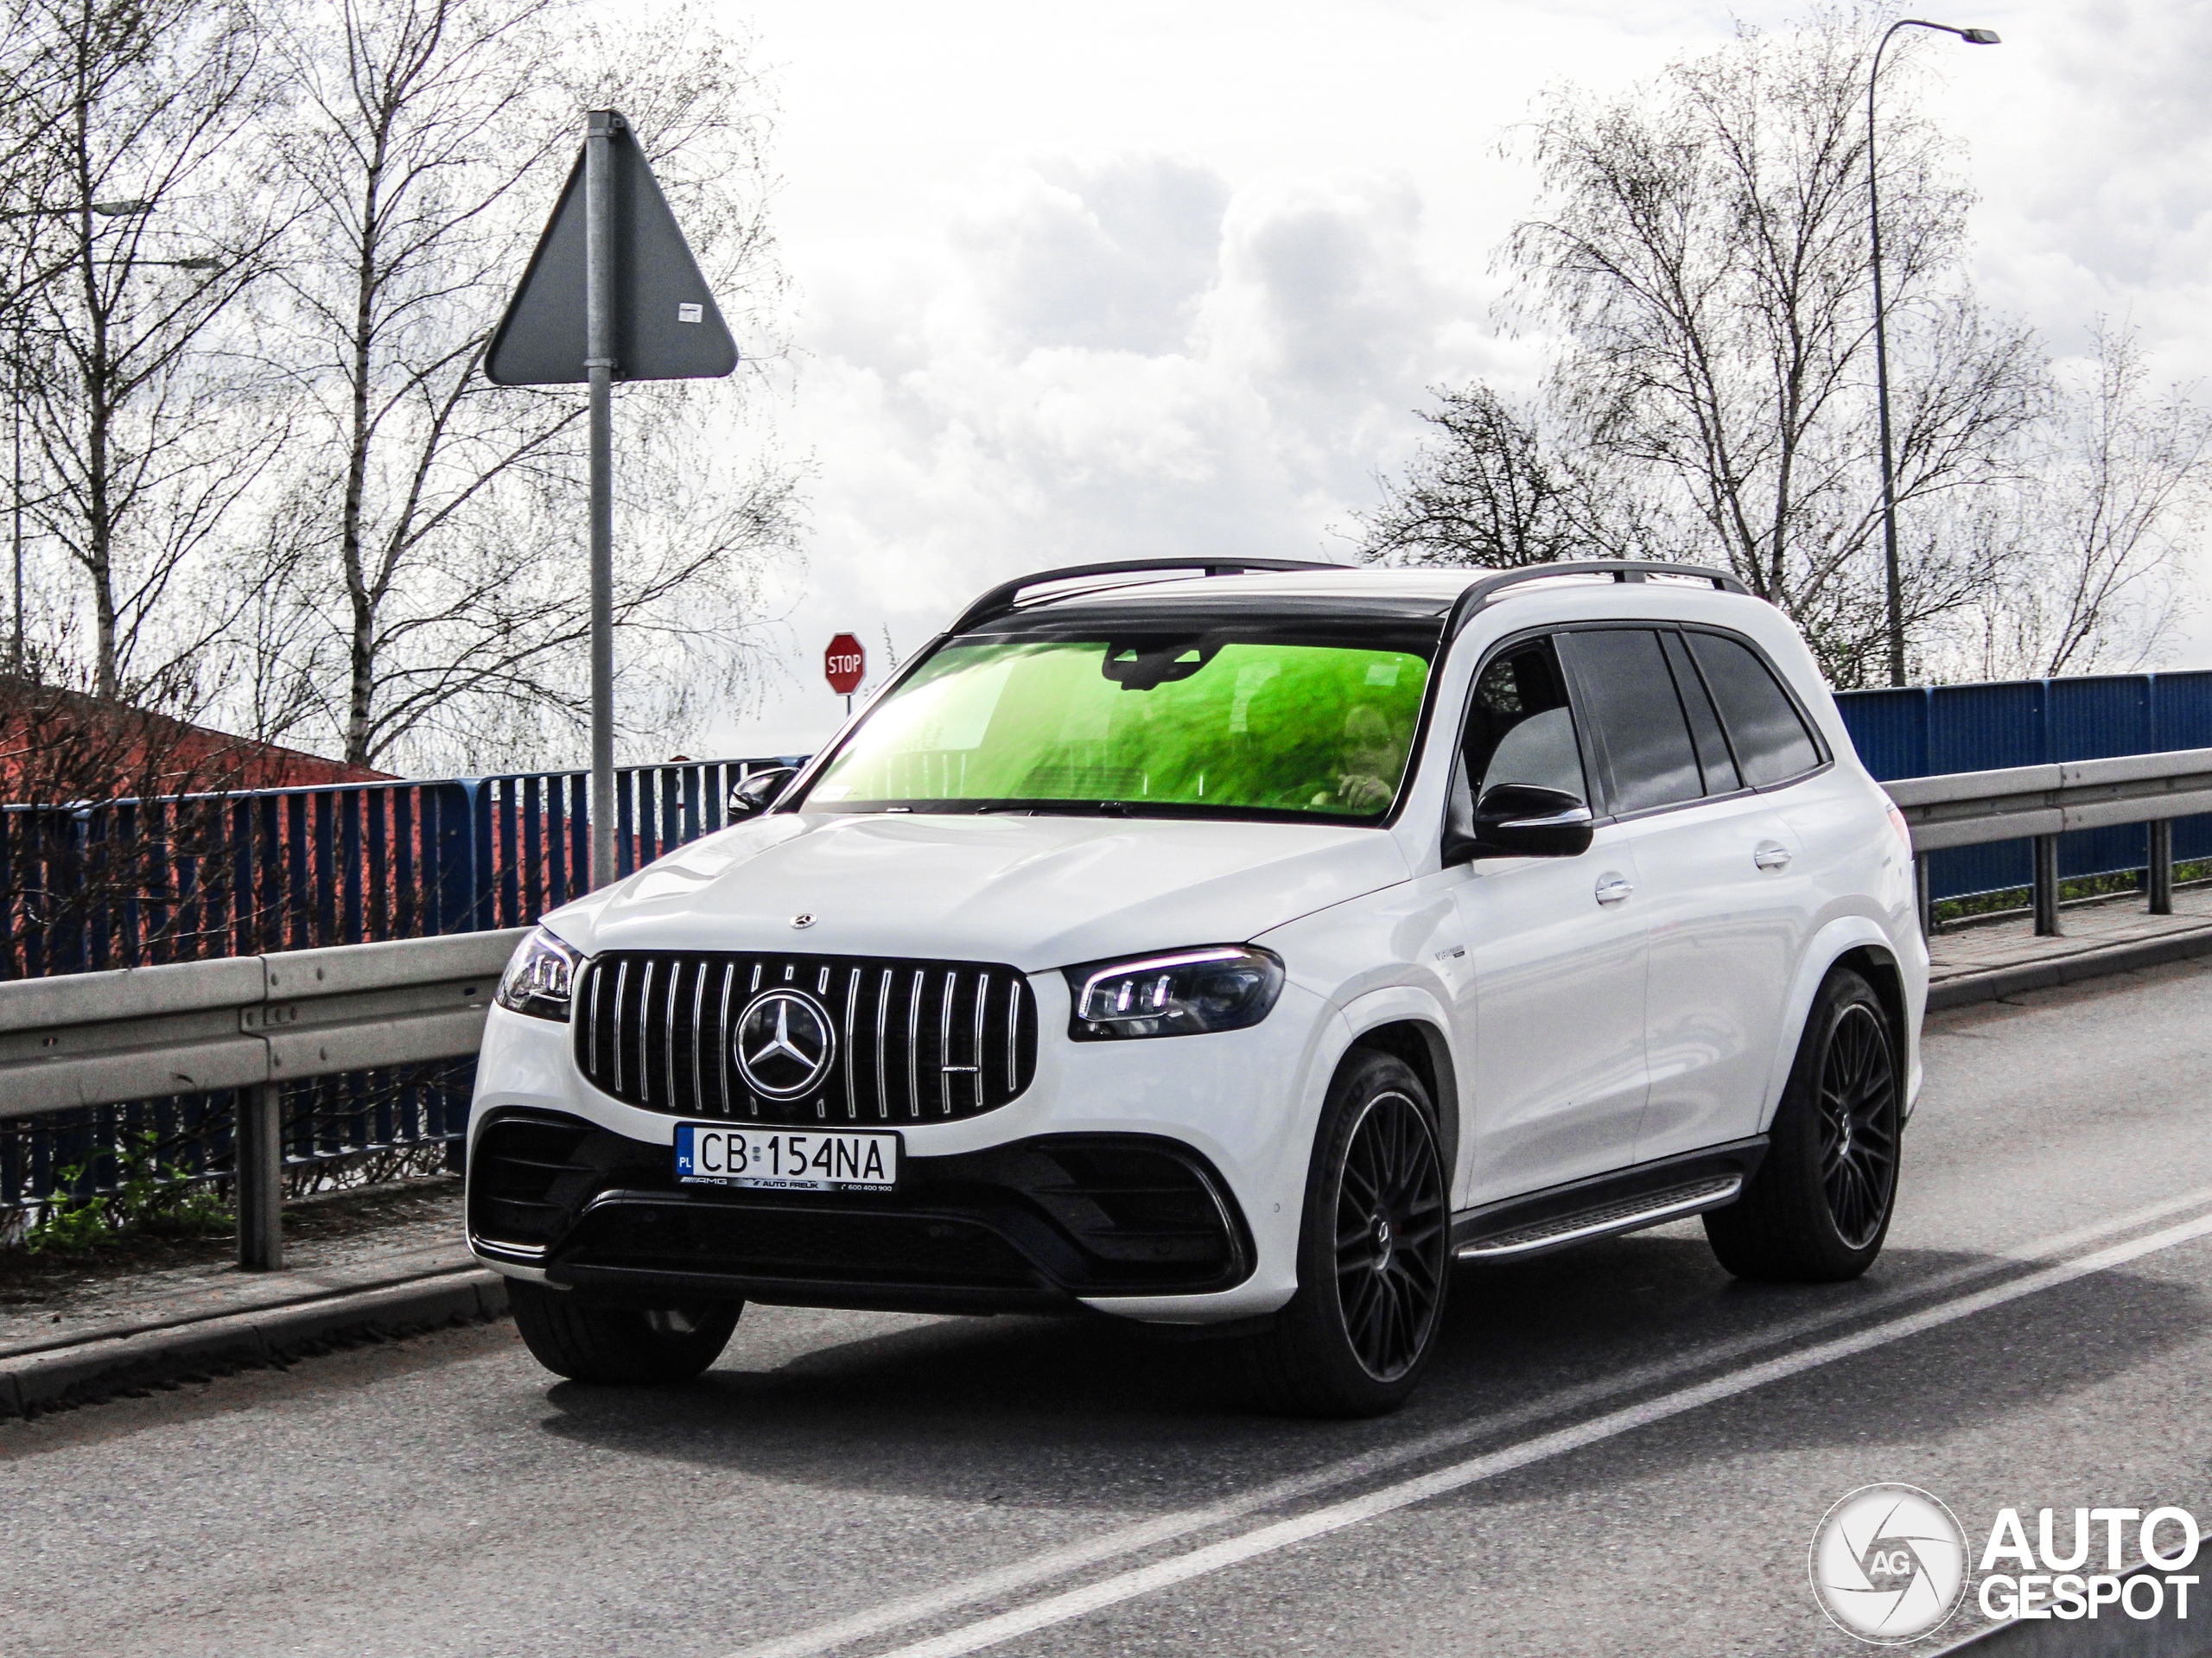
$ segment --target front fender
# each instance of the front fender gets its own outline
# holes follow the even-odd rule
[[[1346,1048],[1357,1045],[1363,1035],[1395,1024],[1411,1026],[1425,1044],[1435,1078],[1443,1166],[1451,1183],[1452,1201],[1456,1204],[1460,1188],[1459,1155],[1466,1104],[1459,1077],[1459,1069],[1448,1034],[1452,1027],[1449,1013],[1440,1000],[1425,986],[1403,983],[1376,988],[1352,998],[1341,1011]]]
[[[1919,1022],[1925,997],[1924,983],[1916,989],[1898,957],[1895,942],[1875,919],[1863,915],[1847,915],[1831,919],[1817,931],[1802,956],[1784,1007],[1781,1032],[1759,1117],[1760,1133],[1769,1132],[1797,1053],[1814,1000],[1828,973],[1839,959],[1856,949],[1871,948],[1897,966],[1905,997],[1905,1115],[1909,1118],[1920,1088]]]

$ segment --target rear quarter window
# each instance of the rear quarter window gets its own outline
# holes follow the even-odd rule
[[[1821,762],[1820,749],[1793,702],[1766,664],[1744,643],[1718,635],[1694,632],[1688,635],[1690,649],[1725,724],[1745,783],[1755,788],[1784,782],[1815,769]]]

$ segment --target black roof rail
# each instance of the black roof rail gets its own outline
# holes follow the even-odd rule
[[[1228,558],[1155,558],[1103,562],[1034,573],[995,587],[973,601],[949,627],[948,635],[957,635],[1018,609],[1020,594],[1030,588],[1065,581],[1163,571],[1198,572],[1207,577],[1254,572],[1332,571],[1358,568],[1318,561],[1235,557]]]
[[[1591,560],[1559,562],[1492,573],[1471,583],[1457,600],[1446,634],[1455,638],[1479,610],[1510,588],[1532,581],[1562,576],[1606,575],[1617,583],[1643,582],[1653,575],[1706,581],[1716,590],[1749,595],[1750,588],[1734,574],[1706,567],[1646,560]]]

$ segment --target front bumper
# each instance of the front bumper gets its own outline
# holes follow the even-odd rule
[[[796,1305],[975,1312],[1083,1307],[1143,1320],[1200,1325],[1272,1312],[1294,1292],[1297,1234],[1315,1125],[1343,1024],[1319,999],[1290,986],[1268,1019],[1249,1030],[1198,1037],[1078,1045],[1065,1039],[1066,987],[1053,975],[1033,977],[1041,1032],[1034,1080],[1013,1102],[966,1119],[853,1124],[899,1130],[906,1147],[898,1193],[778,1193],[675,1185],[674,1115],[625,1102],[592,1085],[575,1065],[569,1026],[493,1009],[480,1058],[468,1163],[471,1247],[493,1268],[599,1293],[664,1300],[737,1296]],[[535,1119],[554,1137],[521,1161],[577,1167],[541,1170],[561,1191],[506,1192],[544,1205],[536,1230],[501,1197],[493,1176],[518,1125]]]
[[[566,1114],[511,1110],[487,1116],[471,1151],[467,1215],[472,1247],[488,1261],[535,1269],[556,1286],[649,1304],[732,1299],[810,1305],[969,1312],[1069,1310],[1086,1295],[1204,1293],[1230,1289],[1249,1275],[1253,1256],[1249,1231],[1216,1172],[1190,1151],[1159,1137],[1059,1134],[953,1156],[908,1158],[896,1193],[798,1193],[677,1185],[666,1148],[630,1140]]]

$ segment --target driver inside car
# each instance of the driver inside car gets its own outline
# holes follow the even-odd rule
[[[1314,794],[1311,805],[1368,814],[1384,810],[1395,795],[1408,745],[1387,715],[1370,703],[1353,706],[1345,715],[1338,767],[1332,787]]]

